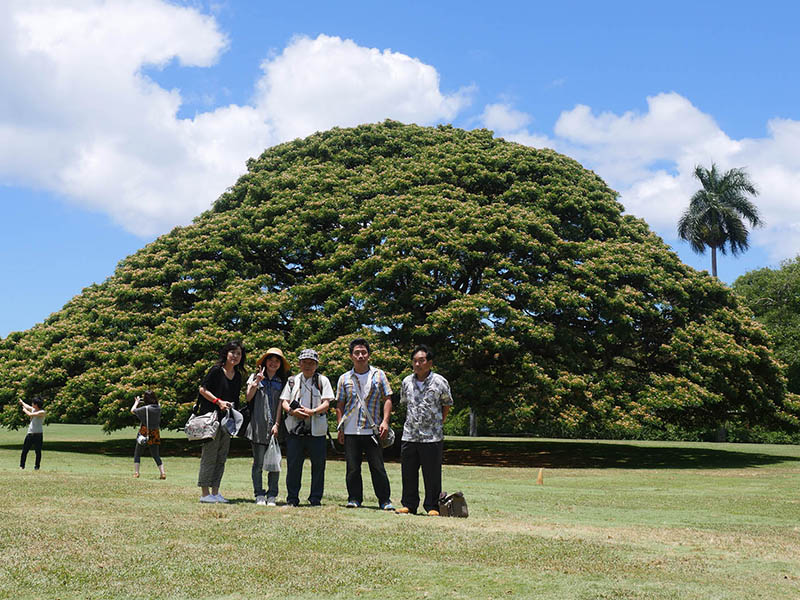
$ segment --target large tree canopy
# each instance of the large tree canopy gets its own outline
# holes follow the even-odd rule
[[[714,428],[726,420],[796,427],[798,404],[787,395],[780,365],[772,358],[765,332],[721,283],[684,265],[642,221],[623,214],[612,190],[574,161],[551,150],[537,150],[493,138],[491,132],[386,123],[333,130],[277,146],[248,163],[248,172],[189,227],[176,228],[120,263],[112,278],[84,290],[61,310],[27,332],[10,334],[0,345],[0,401],[5,425],[23,424],[14,398],[38,394],[48,398],[51,417],[69,421],[97,420],[110,430],[132,423],[127,411],[134,395],[151,386],[161,396],[166,426],[181,427],[195,398],[199,381],[225,339],[243,338],[251,357],[275,344],[294,354],[307,345],[322,351],[322,370],[334,377],[347,367],[346,342],[357,333],[373,340],[373,362],[385,368],[395,385],[409,369],[409,353],[415,343],[426,342],[436,348],[435,367],[450,379],[459,408],[473,407],[487,430],[589,436],[636,437],[673,428]]]
[[[765,268],[749,272],[737,278],[733,285],[733,290],[743,298],[744,304],[750,308],[769,333],[773,342],[774,354],[787,365],[788,388],[791,392],[800,393],[800,256],[793,259],[784,261],[778,269]]]

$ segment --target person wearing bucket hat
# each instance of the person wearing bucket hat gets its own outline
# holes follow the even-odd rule
[[[289,363],[279,348],[274,347],[267,350],[258,360],[256,373],[252,374],[247,381],[246,394],[250,416],[245,435],[251,442],[253,457],[251,473],[255,498],[258,505],[275,506],[277,502],[279,475],[278,471],[268,472],[267,491],[263,486],[263,471],[264,457],[271,439],[278,436],[282,415],[280,395],[290,372]]]
[[[366,455],[374,491],[381,509],[394,510],[390,497],[390,482],[384,466],[382,440],[386,438],[390,429],[390,417],[392,410],[392,390],[384,371],[369,365],[370,349],[368,341],[363,338],[354,338],[349,345],[349,354],[354,368],[339,377],[336,390],[336,411],[339,442],[344,445],[346,468],[346,485],[348,493],[347,508],[359,508],[363,501],[363,485],[361,473],[362,461]]]
[[[229,341],[219,350],[219,359],[206,375],[199,389],[199,394],[194,410],[195,414],[201,415],[216,410],[218,418],[221,422],[229,408],[238,409],[242,378],[241,373],[244,368],[246,352],[241,341]],[[231,434],[226,427],[220,426],[212,439],[203,442],[198,483],[202,491],[200,502],[207,503],[227,503],[228,501],[219,493],[219,489],[230,447]]]
[[[310,493],[308,499],[312,506],[320,506],[324,488],[324,480],[326,453],[325,438],[328,429],[326,414],[334,395],[328,378],[316,372],[319,361],[318,353],[312,349],[304,349],[299,356],[299,364],[301,372],[289,379],[281,394],[282,405],[288,416],[286,417],[287,441],[286,447],[287,465],[286,485],[287,489],[287,504],[294,506],[299,505],[299,496],[305,452],[310,454],[312,472]]]

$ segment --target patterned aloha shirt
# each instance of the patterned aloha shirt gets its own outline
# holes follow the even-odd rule
[[[425,380],[421,390],[415,383],[415,377],[413,373],[402,380],[400,402],[407,405],[407,413],[401,441],[418,442],[438,442],[443,440],[442,406],[453,406],[453,399],[448,381],[440,375],[431,371]]]

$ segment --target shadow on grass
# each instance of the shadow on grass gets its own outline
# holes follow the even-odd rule
[[[444,464],[504,467],[552,468],[701,469],[747,468],[785,462],[798,463],[798,458],[754,452],[735,451],[727,448],[687,447],[672,445],[659,446],[653,445],[641,446],[623,442],[602,442],[559,440],[490,440],[446,439],[444,449]],[[117,439],[82,441],[49,441],[45,439],[44,452],[51,451],[133,457],[135,441],[131,439]],[[162,438],[161,456],[200,456],[202,443],[173,438]],[[230,457],[252,457],[249,440],[234,438],[231,443]],[[393,448],[385,450],[385,461],[399,462],[399,443]],[[343,460],[343,454],[328,447],[327,460]],[[22,444],[4,444],[0,448],[21,451]],[[149,451],[143,450],[143,459],[149,456]]]
[[[640,446],[623,442],[601,443],[581,441],[492,440],[484,441],[458,439],[445,441],[444,456],[445,464],[517,467],[654,469],[659,468],[682,469],[709,469],[742,468],[787,462],[800,462],[800,459],[763,453],[745,452],[727,449],[670,446]]]

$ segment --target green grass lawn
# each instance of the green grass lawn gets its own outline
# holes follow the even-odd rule
[[[396,515],[378,511],[365,464],[365,509],[345,510],[344,463],[329,456],[323,508],[257,507],[253,502],[247,445],[238,442],[228,462],[222,488],[231,505],[199,505],[197,446],[189,446],[179,434],[165,434],[163,453],[168,479],[160,482],[149,454],[142,457],[142,479],[132,479],[133,429],[108,436],[95,426],[47,425],[42,470],[34,473],[32,452],[25,472],[17,468],[24,431],[0,431],[0,547],[0,598],[329,598],[756,599],[800,599],[800,446],[447,438],[444,489],[465,491],[471,513],[468,520]],[[400,465],[388,462],[394,502],[400,498]],[[535,484],[539,466],[544,468],[544,486]],[[301,497],[308,494],[308,462]],[[286,499],[282,476],[280,501]]]

